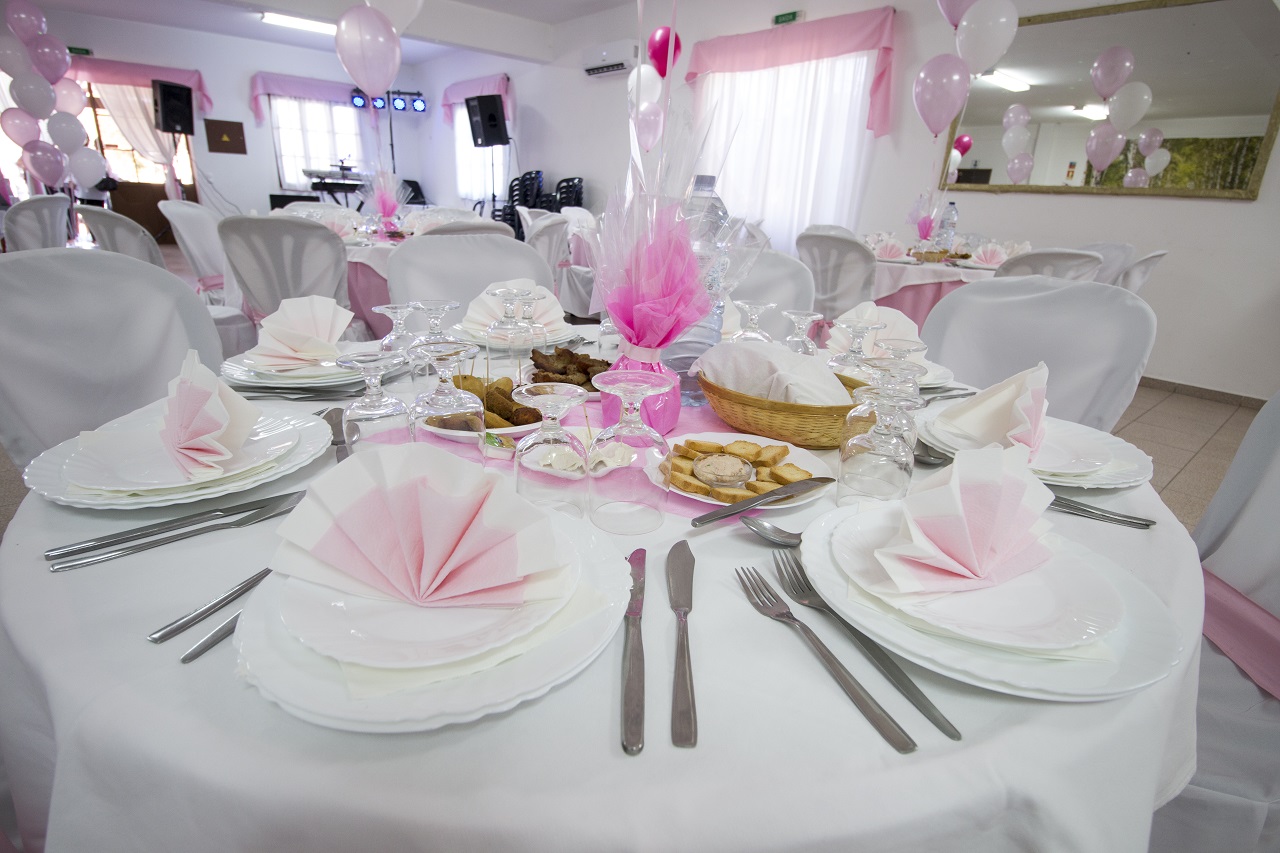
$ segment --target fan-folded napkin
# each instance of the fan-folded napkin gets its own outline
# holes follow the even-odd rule
[[[255,366],[274,371],[287,371],[296,376],[333,373],[336,369],[331,365],[320,365],[325,361],[332,361],[339,353],[336,343],[355,315],[342,307],[331,297],[313,296],[283,299],[276,311],[262,320],[258,344],[245,353]]]
[[[1027,446],[1033,460],[1040,448],[1045,433],[1047,366],[1042,362],[1035,367],[1019,373],[953,405],[935,419],[937,425],[970,438],[980,444],[997,444],[1007,448],[1015,444]]]
[[[278,530],[283,540],[270,564],[273,571],[365,597],[399,599],[418,606],[517,606],[529,601],[561,597],[567,582],[550,524],[543,513],[516,494],[511,481],[426,444],[407,444],[354,455],[314,481],[303,499]]]
[[[874,253],[876,258],[880,260],[895,260],[905,258],[908,254],[907,247],[901,242],[892,238],[887,238],[874,246]]]
[[[997,267],[1006,261],[1009,256],[1003,247],[994,243],[986,243],[973,252],[971,259],[973,263],[985,266]]]
[[[1001,246],[1008,257],[1012,257],[1032,251],[1032,245],[1027,241],[1007,241]]]
[[[564,319],[564,310],[554,295],[548,288],[538,285],[531,279],[515,279],[508,281],[492,283],[491,288],[505,288],[531,291],[534,296],[543,296],[535,304],[533,321],[544,326],[549,339],[565,332],[569,328]],[[466,316],[460,324],[463,330],[473,335],[483,337],[492,323],[502,318],[504,314],[503,301],[484,292],[468,305]],[[516,313],[517,318],[522,317],[522,310],[518,305]]]
[[[886,328],[868,332],[863,339],[863,354],[868,356],[875,355],[874,345],[877,340],[903,340],[920,341],[918,325],[902,312],[892,308],[879,306],[875,302],[867,301],[842,314],[835,322],[848,324],[863,323],[873,324],[884,323]],[[848,349],[850,342],[849,334],[837,324],[831,328],[827,347],[830,352],[843,352]],[[912,354],[912,360],[923,363],[925,353]]]
[[[851,403],[850,395],[843,385],[821,360],[793,352],[777,343],[746,342],[742,343],[721,343],[708,350],[689,367],[689,375],[702,374],[715,384],[741,393],[776,401],[810,405],[847,405]]]

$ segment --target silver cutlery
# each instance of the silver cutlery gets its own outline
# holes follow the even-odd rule
[[[330,427],[332,435],[331,444],[336,448],[335,455],[338,462],[345,460],[349,455],[350,449],[346,442],[343,426],[343,418],[344,410],[340,408],[331,408],[323,413],[323,418]]]
[[[775,567],[780,583],[787,595],[801,605],[825,612],[842,625],[880,672],[928,719],[949,738],[959,741],[962,735],[911,679],[892,657],[877,643],[859,630],[833,609],[814,589],[800,560],[791,552],[774,552]]]
[[[338,393],[286,392],[253,392],[240,394],[246,400],[284,400],[298,402],[306,402],[329,401],[348,399],[354,399],[362,395],[362,390],[352,392]]]
[[[1056,498],[1048,505],[1050,509],[1063,513],[1099,521],[1137,529],[1149,529],[1154,525],[1154,521],[1144,520],[1136,521],[1080,505],[1065,504]]]
[[[687,620],[692,607],[692,587],[694,568],[694,558],[687,540],[681,540],[674,545],[668,555],[666,564],[667,582],[670,606],[677,618],[677,639],[671,721],[672,743],[678,747],[695,747],[697,740],[697,722],[691,666]]]
[[[295,495],[302,496],[302,491],[283,495],[277,495],[222,508],[202,511],[109,535],[54,548],[47,550],[44,555],[45,559],[51,561],[121,544],[231,516],[262,509]]]
[[[740,519],[742,524],[755,533],[771,543],[787,548],[798,547],[802,541],[801,534],[793,533],[778,527],[764,520],[753,517],[744,517]]]
[[[815,633],[793,615],[789,608],[757,570],[740,566],[737,570],[738,580],[749,602],[759,613],[794,627],[809,644],[841,688],[881,736],[900,753],[910,753],[916,749],[916,743],[848,671]]]
[[[235,629],[242,611],[238,611],[229,618],[191,648],[180,659],[183,664],[190,663],[231,635]]]
[[[271,569],[267,568],[246,579],[215,599],[155,631],[146,638],[153,643],[162,643],[203,620],[226,605],[242,596],[255,587],[270,574]]]
[[[636,549],[628,558],[631,568],[632,586],[630,598],[624,619],[625,627],[622,675],[622,746],[627,755],[637,755],[643,747],[645,698],[644,654],[641,627],[645,585],[646,549]]]
[[[720,508],[692,519],[690,524],[696,528],[740,513],[760,505],[774,502],[797,495],[806,493],[814,489],[833,483],[834,479],[830,477],[813,477],[789,484],[768,492]]]
[[[952,399],[958,399],[971,397],[976,395],[978,391],[962,391],[962,392],[934,395],[926,398],[924,405],[926,407],[935,402]]]
[[[242,528],[290,512],[306,493],[298,492],[283,496],[277,501],[234,521],[223,522],[185,531],[158,539],[136,543],[117,549],[55,562],[49,567],[52,572],[61,572],[111,560],[214,531]]]
[[[1153,526],[1157,524],[1155,520],[1129,515],[1089,504],[1084,503],[1059,495],[1055,495],[1054,502],[1062,506],[1074,508],[1131,522],[1148,526]]]
[[[926,388],[921,388],[919,393],[923,396],[927,396],[969,390],[961,386],[947,385],[949,386]]]

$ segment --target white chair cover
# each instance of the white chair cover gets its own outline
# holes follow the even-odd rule
[[[1197,713],[1197,770],[1182,793],[1154,814],[1150,849],[1154,853],[1275,851],[1280,843],[1280,700],[1264,692],[1212,643],[1202,638]],[[1261,409],[1247,433],[1221,485],[1193,534],[1205,567],[1274,616],[1280,617],[1280,480],[1280,396],[1276,396]]]
[[[1136,261],[1120,274],[1115,283],[1119,286],[1136,294],[1144,286],[1154,266],[1168,254],[1167,250],[1161,250],[1150,254]]]
[[[68,196],[60,194],[37,196],[18,202],[4,212],[4,233],[7,251],[11,252],[24,250],[66,247],[69,239],[69,211],[71,202]]]
[[[1009,258],[993,273],[997,277],[1028,276],[1044,276],[1070,280],[1093,281],[1102,265],[1102,255],[1096,252],[1068,249],[1040,249],[1023,253]]]
[[[349,208],[335,202],[313,201],[294,201],[272,212],[293,215],[305,215],[313,213],[322,214],[331,212],[335,210],[348,210]]]
[[[594,271],[591,267],[574,265],[566,268],[558,298],[563,309],[569,314],[582,318],[592,317],[591,304],[594,287]]]
[[[813,275],[816,291],[814,310],[830,320],[860,303],[870,300],[875,280],[876,260],[871,250],[846,229],[835,226],[810,226],[795,239],[799,258]]]
[[[554,291],[558,299],[564,278],[564,270],[569,264],[569,251],[568,236],[569,220],[561,214],[548,213],[544,216],[537,217],[530,228],[526,230],[524,242],[538,253],[551,269],[555,283]]]
[[[569,220],[569,234],[588,232],[594,232],[598,226],[595,216],[586,208],[575,206],[563,206],[559,212]]]
[[[1114,242],[1099,242],[1078,247],[1083,251],[1097,252],[1103,259],[1102,265],[1095,275],[1095,280],[1103,283],[1114,284],[1121,273],[1131,265],[1135,251],[1133,244]]]
[[[760,327],[777,341],[782,341],[794,331],[794,325],[780,313],[785,310],[813,310],[815,295],[814,278],[808,267],[791,255],[765,248],[745,277],[731,293],[730,300],[767,300],[776,303],[776,307],[764,313],[761,318]],[[728,332],[732,316],[741,314],[730,302],[726,307],[725,325]],[[736,332],[742,320],[732,320]]]
[[[160,249],[154,237],[138,223],[127,217],[110,210],[90,205],[76,205],[74,209],[83,219],[94,239],[102,249],[126,255],[162,268],[166,268]]]
[[[448,235],[495,235],[504,236],[515,239],[515,231],[505,223],[481,217],[473,220],[462,220],[443,223],[435,227],[425,236]]]
[[[334,298],[343,307],[350,307],[347,289],[347,266],[345,245],[335,233],[317,222],[294,216],[230,216],[219,222],[218,229],[229,267],[242,291],[246,314],[258,321],[277,310],[282,299],[312,295]]]
[[[553,282],[550,269],[537,253],[524,243],[495,234],[440,235],[434,232],[405,240],[391,255],[388,278],[389,295],[393,303],[432,299],[456,300],[462,307],[444,317],[445,328],[461,321],[470,302],[494,283],[519,278],[531,279],[538,285],[551,289]]]
[[[0,441],[19,469],[49,447],[163,397],[189,349],[197,350],[204,365],[217,372],[223,359],[218,336],[207,309],[183,281],[165,270],[116,253],[61,248],[0,255],[0,345],[4,367],[0,372]]]
[[[1075,282],[1039,276],[974,281],[942,298],[928,315],[921,336],[929,347],[928,358],[953,370],[958,381],[984,388],[1043,361],[1048,367],[1048,415],[1110,432],[1131,401],[1155,339],[1156,317],[1146,302],[1122,289],[1094,282]]]

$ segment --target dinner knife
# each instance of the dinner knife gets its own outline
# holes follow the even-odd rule
[[[182,663],[186,664],[198,658],[232,634],[235,629],[242,611],[238,611],[184,654],[180,659]]]
[[[622,747],[628,755],[636,755],[643,749],[645,688],[644,657],[641,624],[644,596],[646,561],[646,549],[637,549],[628,557],[631,567],[632,586],[630,599],[624,619],[625,623],[622,676],[623,680],[622,705]]]
[[[758,506],[786,498],[806,493],[814,489],[835,482],[832,477],[813,477],[789,484],[776,489],[720,508],[692,519],[691,525],[696,528],[729,517]]]
[[[284,497],[301,496],[302,491],[283,496],[276,495],[228,507],[203,511],[182,516],[174,519],[127,530],[123,532],[49,549],[43,556],[49,561],[97,550],[231,516],[262,509]]]
[[[266,568],[238,584],[217,598],[148,635],[147,639],[154,643],[162,643],[204,619],[231,602],[239,598],[255,587],[271,573],[271,568]]]
[[[697,740],[697,724],[690,656],[687,619],[692,607],[692,586],[695,561],[687,540],[681,540],[674,545],[668,555],[666,564],[667,582],[670,606],[677,618],[677,642],[673,690],[671,724],[672,742],[676,747],[695,747]]]

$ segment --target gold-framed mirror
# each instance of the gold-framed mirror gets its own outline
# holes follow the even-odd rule
[[[1255,200],[1280,126],[1280,8],[1275,0],[1145,0],[1137,2],[1022,18],[1013,45],[994,69],[1031,87],[1024,91],[1005,90],[988,75],[974,79],[966,108],[952,125],[946,150],[950,152],[958,135],[969,135],[974,143],[961,160],[955,182],[948,182],[949,163],[943,162],[939,185],[951,191],[1158,196]],[[1106,116],[1102,98],[1094,90],[1089,70],[1100,53],[1117,44],[1132,50],[1135,70],[1129,80],[1147,83],[1152,91],[1152,105],[1143,119],[1128,132],[1124,151],[1100,174],[1095,173],[1084,151],[1089,130]],[[1030,110],[1034,165],[1027,183],[1013,185],[1005,170],[1008,157],[1002,145],[1004,110],[1018,102]],[[1138,134],[1149,127],[1163,130],[1170,163],[1144,187],[1124,187],[1125,170],[1145,163],[1137,147]],[[1104,111],[1089,118],[1077,110],[1091,105]]]

